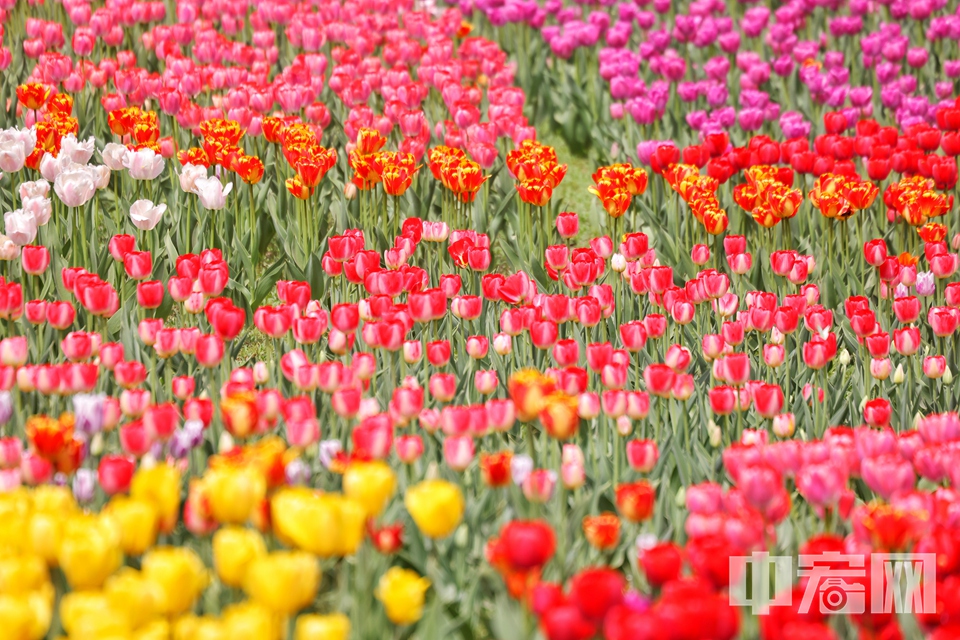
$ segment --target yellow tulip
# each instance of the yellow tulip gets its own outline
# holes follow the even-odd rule
[[[128,634],[132,628],[127,612],[111,607],[109,599],[101,591],[77,591],[64,594],[59,606],[61,623],[65,631],[73,637],[80,638],[98,637],[113,634]]]
[[[240,587],[248,566],[252,560],[266,554],[266,546],[261,535],[256,530],[233,526],[229,526],[221,529],[214,534],[212,542],[214,567],[221,582],[232,587]]]
[[[131,635],[131,640],[170,640],[170,632],[171,634],[170,623],[166,620],[155,620],[138,629]]]
[[[196,599],[207,585],[208,579],[206,567],[194,551],[185,547],[158,547],[148,552],[142,559],[142,576],[158,585],[161,594],[157,612],[168,615],[179,615],[190,609]]]
[[[0,593],[6,594],[19,595],[39,589],[44,585],[50,584],[50,578],[48,568],[43,559],[37,555],[21,555],[0,559]]]
[[[30,518],[32,510],[32,496],[29,490],[21,486],[8,492],[0,493],[0,552],[5,553],[17,554],[25,550],[30,551],[29,538],[24,533]]]
[[[271,514],[275,534],[287,544],[323,557],[349,555],[355,552],[363,538],[366,511],[360,503],[337,494],[318,494],[306,488],[290,488],[277,491],[271,499]]]
[[[35,488],[32,493],[33,505],[33,510],[37,511],[53,513],[60,513],[66,515],[77,513],[79,508],[70,489],[64,487],[53,485],[40,485]]]
[[[220,620],[207,616],[200,617],[188,615],[178,619],[174,625],[172,634],[173,640],[230,640],[230,636]]]
[[[281,640],[281,618],[275,613],[256,603],[250,601],[229,606],[225,608],[222,615],[222,622],[231,640]]]
[[[120,545],[124,553],[129,556],[140,556],[156,543],[159,523],[157,511],[153,503],[143,499],[118,495],[113,497],[103,512],[117,520],[120,531]]]
[[[38,512],[32,514],[27,521],[26,528],[27,547],[35,554],[43,558],[49,566],[56,566],[65,520],[68,516],[60,513]],[[23,529],[19,534],[23,535]]]
[[[115,523],[108,518],[86,515],[75,515],[66,521],[58,554],[58,562],[69,584],[74,590],[93,589],[99,588],[110,575],[120,567],[122,560],[120,545],[120,535]]]
[[[420,531],[425,535],[432,538],[442,538],[451,534],[459,524],[462,518],[465,505],[463,495],[459,487],[447,481],[437,479],[427,480],[407,489],[404,504]]]
[[[34,553],[39,554],[51,567],[56,565],[65,519],[74,514],[78,513],[79,509],[70,489],[53,485],[40,485],[33,490],[32,499],[33,512],[30,516],[27,526],[27,546]]]
[[[144,578],[141,573],[131,568],[123,568],[107,580],[103,588],[103,592],[112,610],[126,612],[132,627],[137,629],[145,625],[157,616],[159,607],[163,594],[159,586],[155,583]]]
[[[343,491],[346,496],[357,501],[364,506],[368,519],[378,517],[396,490],[396,477],[389,465],[382,461],[371,461],[369,462],[352,462],[347,468],[343,477]]]
[[[3,637],[9,640],[39,640],[46,635],[47,629],[43,629],[41,633],[37,633],[36,615],[26,598],[5,594],[0,597],[0,626],[3,630]],[[49,620],[46,625],[49,627]]]
[[[320,584],[319,563],[314,556],[306,552],[290,551],[279,551],[255,559],[249,566],[244,580],[243,589],[252,600],[281,615],[291,615],[312,603]]]
[[[131,497],[145,500],[152,503],[156,509],[159,519],[159,529],[161,533],[170,533],[176,525],[179,513],[181,489],[181,475],[179,470],[171,465],[162,464],[149,468],[139,468],[132,478],[130,493]]]
[[[248,521],[255,507],[263,501],[266,493],[266,481],[262,473],[252,466],[234,467],[225,466],[207,472],[203,479],[204,493],[208,500],[211,513],[215,520],[225,524],[241,524]]]
[[[384,606],[387,616],[394,624],[405,625],[415,623],[422,617],[423,611],[424,597],[431,584],[430,579],[419,576],[416,572],[398,567],[391,567],[381,578],[376,589],[375,596]]]
[[[348,640],[350,633],[351,625],[348,617],[340,612],[326,615],[308,614],[301,615],[296,622],[294,640]]]

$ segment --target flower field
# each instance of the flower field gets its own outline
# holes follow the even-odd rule
[[[0,621],[3,640],[434,640],[960,639],[960,279],[960,231],[955,204],[960,146],[960,9],[944,0],[649,1],[431,0],[105,0],[0,0]]]

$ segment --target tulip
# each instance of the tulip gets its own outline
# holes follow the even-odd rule
[[[129,151],[123,158],[123,167],[129,171],[131,177],[136,180],[155,180],[162,173],[164,166],[164,158],[149,148],[142,148],[136,151]]]
[[[45,247],[27,245],[22,248],[21,255],[22,265],[24,272],[35,276],[44,274],[50,263],[50,251]]]
[[[924,357],[922,366],[923,372],[926,377],[932,379],[938,379],[943,377],[946,371],[946,357],[938,355]]]
[[[395,624],[402,625],[412,624],[420,620],[423,614],[424,595],[431,585],[430,580],[417,574],[411,570],[398,567],[392,567],[380,578],[374,595],[384,606],[388,619]]]
[[[231,587],[238,588],[242,586],[246,571],[252,561],[267,554],[266,546],[262,537],[257,531],[237,526],[228,526],[219,530],[214,534],[212,543],[214,567],[221,582]]]
[[[889,401],[882,398],[868,400],[864,406],[863,413],[865,422],[871,426],[876,427],[882,427],[888,425],[892,412],[892,408]]]
[[[630,440],[626,446],[626,451],[627,461],[631,468],[641,473],[650,473],[653,469],[658,461],[659,455],[657,444],[651,440]]]
[[[354,462],[348,466],[343,478],[343,489],[345,495],[363,505],[368,518],[376,518],[382,512],[395,490],[396,482],[395,475],[388,465],[380,460],[369,462]]]
[[[96,184],[90,172],[84,167],[77,165],[59,173],[54,180],[54,189],[61,201],[68,207],[80,207],[90,201],[96,193]]]
[[[106,506],[103,512],[116,520],[119,526],[120,534],[119,546],[127,556],[140,556],[155,544],[158,530],[158,515],[152,504],[146,501],[120,496],[114,496]]]
[[[421,533],[431,538],[446,538],[460,523],[464,509],[464,497],[457,486],[442,480],[427,480],[407,489],[404,500],[407,509]]]
[[[217,177],[200,177],[195,179],[191,192],[197,195],[202,206],[209,210],[220,210],[224,208],[226,204],[226,197],[231,191],[233,187],[233,183],[229,182],[225,188]]]
[[[623,517],[632,522],[642,522],[652,517],[655,496],[655,492],[652,486],[644,480],[630,484],[619,484],[615,490],[617,509]]]
[[[130,489],[131,497],[145,500],[153,504],[158,514],[160,531],[166,533],[172,531],[176,524],[179,513],[180,499],[180,473],[175,467],[167,465],[158,465],[149,469],[141,467],[134,475]]]
[[[314,614],[301,614],[297,619],[294,632],[293,640],[348,640],[350,633],[351,625],[348,617],[340,613],[322,615]]]
[[[122,560],[119,533],[114,522],[105,517],[82,515],[75,515],[67,519],[63,527],[62,536],[57,555],[57,561],[72,589],[78,590],[99,588],[113,572],[120,567]]]
[[[137,229],[144,231],[148,231],[152,230],[156,227],[167,207],[165,204],[156,205],[152,202],[148,200],[137,200],[131,205],[130,212],[131,221]]]
[[[521,483],[524,496],[530,501],[536,503],[545,503],[551,498],[557,481],[557,475],[554,471],[550,470],[537,469],[529,472],[523,479]],[[514,481],[517,482],[517,474],[514,472]],[[514,457],[514,464],[518,462],[518,457]]]

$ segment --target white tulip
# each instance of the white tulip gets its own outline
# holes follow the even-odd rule
[[[67,156],[74,162],[78,164],[87,164],[95,151],[95,137],[90,137],[84,141],[78,140],[75,134],[71,133],[61,138],[61,146],[59,156]]]
[[[95,195],[96,185],[90,172],[86,167],[76,166],[60,173],[54,182],[54,189],[61,201],[69,207],[78,207],[84,205]]]
[[[158,177],[162,172],[164,168],[164,158],[151,149],[147,148],[143,148],[133,152],[129,152],[124,159],[124,167],[128,169],[132,178],[140,180],[152,180]]]
[[[10,173],[18,172],[23,168],[26,158],[22,143],[17,139],[0,137],[0,170]]]
[[[55,181],[61,170],[61,165],[53,155],[48,152],[44,154],[40,161],[39,170],[44,179],[51,183]]]
[[[126,158],[129,153],[128,148],[124,145],[116,143],[108,143],[101,152],[101,156],[105,165],[112,170],[121,170],[125,168],[125,164]]]
[[[198,179],[207,177],[207,169],[201,165],[185,164],[179,176],[179,180],[181,188],[184,192],[191,193],[194,191],[195,185]]]
[[[19,187],[19,194],[22,200],[31,197],[46,197],[49,195],[50,185],[48,181],[44,179],[40,179],[35,181],[22,182]]]
[[[7,261],[13,260],[20,256],[20,247],[15,244],[11,239],[4,235],[0,235],[0,260]]]
[[[166,204],[162,204],[156,205],[152,202],[144,198],[133,203],[130,209],[130,217],[135,227],[141,230],[149,231],[155,228],[167,207]]]
[[[22,205],[23,211],[32,215],[36,221],[38,226],[43,226],[48,223],[52,214],[52,201],[48,198],[36,196],[24,198]]]
[[[22,129],[10,128],[0,131],[0,170],[11,173],[19,171],[23,168],[26,159],[33,151],[36,145],[36,132],[34,128]]]
[[[87,165],[92,178],[98,191],[106,188],[109,184],[111,173],[110,168],[105,165]]]
[[[20,209],[14,211],[5,213],[4,218],[5,233],[13,243],[19,246],[30,244],[35,240],[37,232],[37,223],[34,217]]]
[[[213,210],[218,210],[223,209],[226,203],[226,196],[232,191],[233,183],[228,183],[225,188],[217,177],[198,178],[195,182],[193,191],[199,198],[201,203],[206,209]]]

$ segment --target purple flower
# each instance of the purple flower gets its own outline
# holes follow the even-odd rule
[[[935,86],[935,92],[936,96],[940,99],[944,99],[948,98],[953,95],[953,83],[949,81],[943,81],[941,82],[937,82]]]
[[[898,80],[900,90],[905,94],[907,94],[915,92],[917,88],[917,80],[915,76],[911,75],[902,75]]]
[[[90,469],[81,468],[77,470],[74,476],[72,487],[74,496],[78,503],[84,504],[90,502],[94,497],[97,484],[97,471]]]
[[[730,68],[730,63],[728,58],[720,56],[716,56],[708,60],[703,66],[703,70],[708,79],[720,82],[725,82],[727,78]]]
[[[848,95],[851,104],[856,107],[862,107],[868,104],[872,101],[873,88],[865,85],[860,87],[853,87],[849,90]]]
[[[784,55],[779,57],[774,61],[772,66],[773,70],[778,76],[785,77],[792,73],[794,66],[794,60],[788,55]]]
[[[904,37],[900,37],[891,39],[885,42],[882,49],[882,54],[885,59],[892,62],[902,60],[905,56],[909,43],[909,39]]]
[[[740,46],[740,34],[734,31],[722,34],[718,38],[718,43],[722,51],[729,54],[737,51]]]
[[[687,82],[680,82],[677,87],[677,93],[681,100],[685,102],[693,102],[697,100],[699,96],[698,83],[686,81]]]
[[[891,85],[884,87],[881,91],[881,102],[886,109],[895,109],[900,106],[903,99],[903,95],[898,86]]]
[[[714,111],[711,115],[712,118],[717,120],[724,129],[730,128],[736,121],[737,116],[736,111],[733,107],[728,106]]]
[[[936,285],[933,271],[923,271],[917,273],[916,286],[916,291],[918,296],[929,296],[934,294]]]
[[[919,47],[908,49],[907,56],[907,64],[913,68],[919,68],[924,66],[928,60],[928,53],[926,49]]]
[[[764,114],[762,110],[754,108],[746,108],[741,110],[738,119],[739,126],[745,131],[754,131],[759,129],[762,125],[764,121]]]
[[[77,431],[87,437],[89,437],[97,433],[102,429],[103,421],[103,407],[105,399],[105,394],[78,394],[73,397],[72,401],[75,418],[75,427]]]
[[[310,468],[306,462],[301,459],[297,458],[288,463],[285,468],[285,475],[287,483],[291,485],[305,485],[309,481],[311,474]]]
[[[511,462],[511,475],[513,482],[517,485],[521,485],[525,479],[529,476],[533,469],[534,465],[532,458],[524,454],[512,456]]]
[[[948,60],[943,62],[943,66],[945,75],[949,78],[955,78],[960,77],[960,60]]]
[[[636,18],[637,23],[640,28],[645,31],[651,29],[657,20],[656,14],[648,11],[641,11],[637,13]]]
[[[693,129],[699,131],[703,125],[707,120],[707,115],[705,111],[701,110],[694,111],[687,112],[685,119],[688,125]]]
[[[823,66],[828,69],[832,69],[838,67],[842,67],[844,64],[844,54],[840,51],[829,51],[824,54],[824,59]]]
[[[0,394],[0,425],[7,424],[12,416],[13,409],[12,398],[10,391],[2,391]]]
[[[728,94],[726,86],[721,84],[716,84],[708,88],[706,96],[707,102],[709,106],[715,108],[726,104],[728,100]]]
[[[882,62],[876,66],[876,75],[878,80],[881,85],[887,85],[896,79],[900,72],[899,65],[895,65],[889,62]]]
[[[618,120],[624,117],[624,104],[619,102],[615,102],[610,104],[609,110],[611,118]]]

